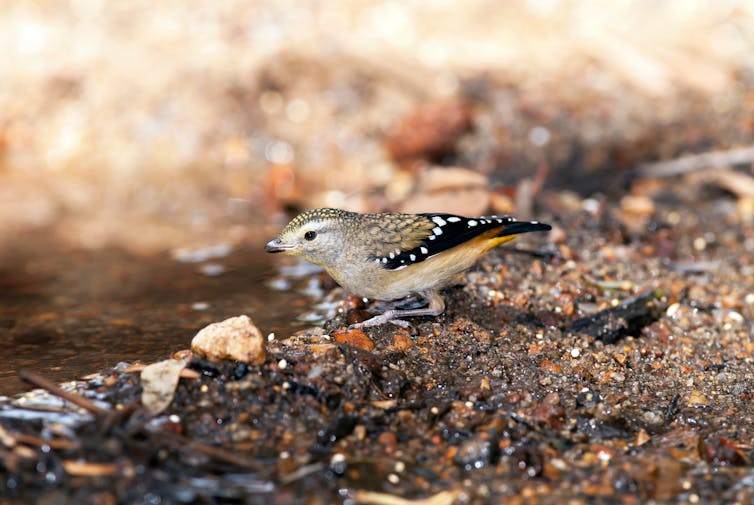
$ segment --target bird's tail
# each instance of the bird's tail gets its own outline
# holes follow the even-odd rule
[[[497,237],[508,237],[512,235],[517,235],[530,232],[539,231],[546,231],[551,230],[551,225],[546,224],[535,221],[515,221],[510,223],[506,223],[502,230],[497,235]]]
[[[510,223],[506,223],[499,233],[495,235],[493,239],[489,241],[488,250],[498,246],[515,238],[519,235],[525,233],[537,231],[547,231],[551,229],[550,225],[534,221],[529,222],[523,221],[515,221]]]

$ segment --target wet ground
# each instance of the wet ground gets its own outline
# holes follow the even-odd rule
[[[307,300],[295,293],[270,289],[266,285],[276,274],[276,269],[262,252],[262,245],[216,246],[218,257],[193,262],[200,258],[188,251],[179,259],[167,254],[137,256],[123,250],[112,249],[89,251],[72,249],[50,239],[47,232],[25,234],[6,247],[4,257],[0,259],[0,337],[12,357],[0,370],[0,395],[8,395],[28,389],[17,376],[18,369],[30,367],[59,382],[76,379],[124,361],[152,361],[172,352],[187,348],[195,332],[208,323],[238,314],[248,314],[268,331],[286,334],[304,325],[290,318],[291,306],[303,308]]]
[[[444,293],[449,305],[442,317],[414,319],[409,330],[387,325],[360,331],[344,331],[345,324],[367,316],[358,306],[326,323],[325,327],[267,343],[267,360],[259,366],[192,359],[189,369],[199,374],[180,381],[171,404],[163,414],[151,419],[140,409],[140,375],[120,367],[71,390],[98,405],[62,420],[55,402],[25,401],[25,411],[7,405],[0,412],[4,434],[15,448],[2,454],[6,495],[20,503],[30,499],[70,504],[93,498],[103,503],[131,503],[157,499],[161,503],[405,503],[398,498],[431,497],[430,503],[718,503],[752,503],[754,497],[751,435],[754,431],[754,350],[751,337],[754,314],[754,230],[728,195],[718,194],[698,201],[694,211],[684,204],[675,184],[662,184],[664,198],[649,213],[637,215],[635,206],[612,204],[609,200],[581,199],[568,192],[545,192],[540,199],[541,219],[557,226],[549,236],[519,238],[520,251],[494,252]],[[192,277],[194,269],[182,266],[155,274],[156,280]],[[631,229],[637,218],[647,219],[641,229]],[[240,285],[222,283],[229,295]],[[195,303],[194,295],[172,307]],[[312,282],[323,283],[323,275],[313,274]]]

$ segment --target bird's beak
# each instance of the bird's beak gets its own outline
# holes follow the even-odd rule
[[[293,245],[283,243],[279,237],[277,237],[266,244],[264,250],[269,253],[273,253],[284,252],[293,249]]]

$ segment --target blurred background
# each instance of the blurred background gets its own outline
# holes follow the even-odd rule
[[[84,249],[116,244],[133,251],[156,251],[209,239],[245,240],[253,231],[248,222],[270,222],[259,213],[324,205],[363,209],[435,207],[435,200],[407,202],[422,192],[421,183],[468,187],[514,185],[547,163],[547,184],[571,185],[580,192],[598,191],[603,179],[573,180],[585,173],[615,173],[638,162],[726,144],[735,145],[751,137],[751,76],[754,35],[754,5],[747,1],[576,1],[556,0],[386,1],[106,2],[99,0],[19,1],[6,5],[0,15],[0,73],[0,245],[22,238],[25,231],[42,228],[57,239]],[[447,182],[421,179],[436,165],[463,167],[492,181],[456,172]],[[702,118],[727,131],[688,127]]]
[[[304,0],[113,2],[99,0],[19,1],[7,3],[0,13],[0,325],[22,365],[37,365],[44,355],[48,369],[75,362],[82,368],[112,363],[112,356],[83,361],[92,335],[113,337],[124,355],[150,349],[152,357],[185,340],[205,322],[229,315],[260,312],[267,329],[286,326],[267,307],[274,301],[258,286],[266,264],[259,247],[297,210],[325,205],[356,210],[451,211],[470,215],[493,212],[553,218],[567,194],[575,204],[594,195],[620,196],[628,225],[652,211],[645,180],[633,184],[630,174],[643,163],[692,153],[748,146],[754,129],[754,4],[748,0],[618,1],[609,2],[564,0],[308,1]],[[735,194],[751,217],[754,194]],[[717,180],[723,191],[736,192],[746,185]]]

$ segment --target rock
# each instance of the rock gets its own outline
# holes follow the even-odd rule
[[[354,330],[347,331],[338,330],[334,331],[332,335],[336,343],[346,344],[368,351],[372,351],[375,347],[375,343],[361,330],[356,329]]]
[[[397,447],[398,443],[397,437],[393,432],[389,431],[383,431],[377,438],[377,443],[384,448],[385,452],[390,453],[394,452]]]
[[[416,190],[413,194],[407,196],[399,208],[403,212],[411,213],[430,212],[446,212],[469,216],[476,216],[486,214],[490,206],[491,194],[488,188],[488,176],[475,171],[460,167],[432,167],[420,173],[417,179]]]
[[[207,358],[212,361],[233,360],[258,365],[264,363],[266,357],[265,344],[265,339],[259,330],[248,316],[243,315],[227,319],[221,322],[211,324],[198,332],[192,341],[192,351],[196,354]]]
[[[391,342],[388,347],[391,350],[401,352],[406,352],[415,344],[406,330],[400,331],[394,334],[391,339]]]
[[[464,441],[460,446],[454,458],[454,462],[458,465],[468,470],[479,469],[495,463],[500,456],[500,452],[494,440],[479,437]]]
[[[495,214],[506,215],[514,214],[516,211],[515,201],[508,195],[498,191],[493,191],[490,196],[491,199],[490,204],[492,210]]]
[[[741,443],[723,436],[713,435],[700,442],[699,449],[701,456],[707,463],[721,465],[732,465],[741,466],[750,465],[751,461],[746,451],[751,447],[745,443]]]
[[[297,180],[295,167],[285,164],[275,164],[270,167],[264,177],[261,185],[262,187],[261,195],[264,202],[269,210],[274,211],[280,211],[284,209],[285,205],[298,204],[302,195],[300,185],[300,181]]]
[[[425,192],[434,192],[452,190],[462,188],[487,188],[488,184],[488,180],[487,176],[476,171],[460,167],[433,167],[421,173],[418,182],[420,191]]]
[[[428,193],[419,193],[408,198],[400,207],[400,211],[408,213],[435,212],[445,212],[467,216],[477,216],[484,215],[489,208],[490,194],[485,188],[460,188],[451,190]]]
[[[655,213],[655,207],[654,203],[648,196],[625,195],[620,202],[620,213],[619,218],[624,225],[632,232],[637,233],[644,231],[650,218]]]
[[[692,390],[689,395],[687,403],[687,406],[692,407],[701,407],[708,406],[710,403],[709,398],[700,391],[696,390]]]
[[[562,368],[556,363],[548,359],[544,359],[540,364],[540,369],[543,371],[549,372],[557,374],[562,374]]]
[[[460,137],[472,128],[472,109],[466,103],[437,101],[421,105],[402,118],[389,134],[386,140],[386,147],[392,158],[400,161],[410,159],[438,159],[453,152]]]

